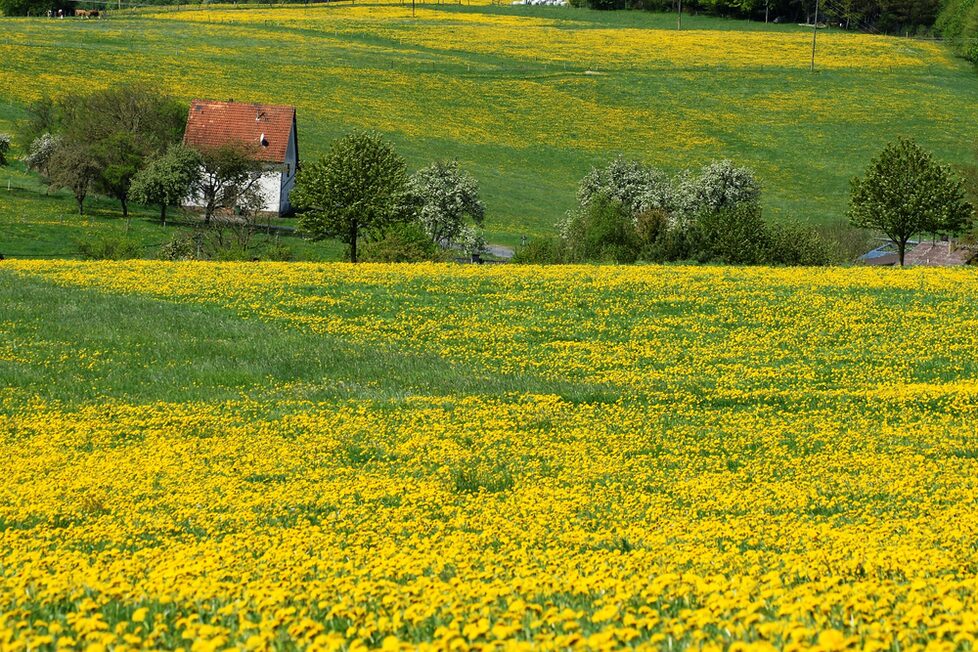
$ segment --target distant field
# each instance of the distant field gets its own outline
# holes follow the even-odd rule
[[[978,284],[974,270],[526,267],[15,262],[0,262],[0,642],[12,649],[176,649],[440,649],[746,649],[893,650],[970,648],[978,616],[978,447],[976,443]]]
[[[292,6],[258,9],[162,10],[99,21],[2,19],[0,35],[0,129],[9,129],[30,99],[134,79],[158,82],[185,101],[193,97],[291,103],[299,107],[301,155],[307,159],[322,153],[331,139],[357,127],[377,129],[396,141],[415,167],[435,158],[458,158],[480,178],[489,210],[489,230],[493,240],[514,243],[521,234],[545,234],[573,203],[577,180],[593,165],[621,152],[673,170],[726,156],[756,167],[765,187],[765,203],[772,218],[820,222],[839,221],[845,205],[848,181],[888,139],[909,133],[950,162],[966,159],[978,134],[972,111],[978,103],[978,75],[938,43],[827,31],[819,34],[818,74],[808,72],[811,34],[802,28],[689,16],[678,33],[672,15],[477,5],[427,5],[412,19],[409,5],[357,4],[353,6]]]

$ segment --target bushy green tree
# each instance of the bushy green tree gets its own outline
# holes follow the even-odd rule
[[[901,267],[904,263],[908,241],[919,233],[945,233],[953,235],[961,232],[971,220],[973,208],[965,199],[962,181],[949,167],[937,163],[930,154],[908,138],[887,145],[871,163],[864,176],[853,179],[848,216],[853,226],[872,229],[881,232],[897,247]]]
[[[358,257],[363,261],[372,262],[403,263],[412,262],[434,261],[440,259],[443,253],[440,247],[434,242],[426,231],[418,223],[410,222],[396,224],[387,229],[379,239],[365,242],[362,246]]]
[[[417,220],[433,241],[444,246],[457,242],[468,219],[481,227],[485,216],[485,207],[479,197],[478,181],[461,168],[457,161],[436,162],[420,170],[409,178],[408,190],[416,206]]]
[[[160,223],[166,225],[167,208],[178,204],[189,196],[201,173],[202,163],[200,154],[196,151],[181,145],[172,145],[165,153],[153,159],[133,177],[130,193],[134,201],[160,206]]]
[[[298,223],[300,230],[314,239],[338,238],[349,246],[349,261],[357,262],[358,240],[366,235],[380,232],[391,225],[408,217],[407,186],[408,180],[405,161],[389,143],[375,133],[356,132],[333,142],[327,154],[317,161],[302,168],[298,174],[291,199],[299,212]]]
[[[588,204],[570,216],[562,229],[562,234],[567,246],[567,252],[572,261],[596,261],[626,263],[636,262],[639,250],[639,243],[633,219],[627,206],[620,201],[605,194],[599,194],[591,198]]]
[[[697,221],[701,259],[705,261],[750,265],[766,262],[769,245],[767,229],[761,214],[761,209],[756,203],[742,202],[701,213]]]

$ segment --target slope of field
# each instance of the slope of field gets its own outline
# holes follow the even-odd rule
[[[357,127],[379,130],[394,139],[415,167],[436,158],[458,158],[481,179],[489,209],[492,239],[513,242],[522,234],[546,233],[573,203],[576,183],[589,168],[621,152],[673,170],[728,156],[758,168],[771,217],[821,222],[841,219],[849,181],[890,138],[910,134],[951,162],[966,159],[978,132],[971,113],[978,102],[978,80],[972,68],[935,43],[829,31],[820,34],[818,74],[808,72],[811,35],[804,28],[690,17],[683,32],[675,32],[673,16],[547,8],[429,5],[412,18],[409,4],[357,4],[353,6],[294,6],[259,9],[169,10],[93,21],[4,19],[0,45],[0,120],[13,120],[31,99],[136,79],[157,82],[184,100],[195,97],[290,103],[298,105],[303,157],[320,155],[331,139]]]
[[[419,643],[447,650],[488,647],[714,649],[742,640],[760,649],[907,649],[932,640],[941,650],[973,645],[978,617],[975,409],[978,404],[978,284],[973,270],[788,270],[713,268],[577,268],[21,262],[0,264],[0,540],[0,640],[6,646],[247,648],[396,649]]]

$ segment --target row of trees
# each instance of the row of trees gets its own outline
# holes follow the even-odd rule
[[[48,98],[32,104],[24,127],[25,137],[29,144],[26,165],[47,178],[53,187],[69,189],[74,195],[80,212],[84,212],[84,201],[92,190],[119,200],[124,215],[128,217],[130,190],[134,177],[149,161],[165,152],[167,148],[181,139],[186,111],[180,104],[147,86],[131,84],[84,94],[67,95],[56,102]]]
[[[522,262],[567,262],[610,261],[628,264],[640,259],[651,262],[689,261],[755,264],[820,265],[834,260],[834,245],[812,229],[799,225],[768,224],[761,215],[759,185],[752,170],[725,160],[711,163],[696,172],[684,171],[672,178],[652,166],[619,157],[603,168],[595,168],[582,180],[578,195],[579,207],[558,225],[559,237],[535,241],[517,254]],[[903,266],[909,242],[921,233],[940,238],[958,236],[972,228],[975,210],[967,195],[978,198],[978,165],[963,167],[960,173],[938,162],[912,140],[902,139],[885,147],[862,176],[853,179],[848,215],[852,227],[883,233],[895,248]]]
[[[818,12],[820,22],[839,24],[847,28],[892,33],[928,31],[934,24],[942,5],[941,0],[820,0]],[[816,0],[683,0],[682,7],[684,12],[739,18],[785,22],[809,22],[814,20]],[[599,9],[642,9],[652,11],[677,11],[677,0],[572,0],[576,5]],[[973,4],[975,0],[948,0],[948,2],[969,3]]]
[[[166,223],[167,209],[192,196],[200,201],[207,225],[221,208],[232,208],[243,213],[256,213],[263,204],[257,182],[261,167],[254,154],[258,145],[235,143],[204,150],[188,149],[181,142],[186,116],[185,106],[151,87],[138,84],[125,84],[86,94],[68,95],[57,101],[45,99],[32,105],[24,129],[28,150],[25,160],[27,166],[47,179],[52,188],[69,190],[74,196],[80,214],[84,214],[86,198],[92,191],[117,199],[124,216],[128,219],[130,202],[159,206],[161,222]]]
[[[671,177],[652,166],[620,156],[602,168],[595,168],[582,180],[578,194],[579,205],[558,227],[559,237],[533,243],[519,252],[519,259],[528,262],[568,262],[607,261],[630,263],[640,259],[651,262],[685,261],[718,262],[741,264],[825,264],[829,258],[827,250],[813,233],[799,226],[769,226],[762,217],[760,206],[760,186],[753,171],[728,160],[715,161],[698,170],[685,170]]]
[[[360,259],[360,242],[365,239],[375,258],[393,261],[437,257],[439,249],[460,249],[470,255],[479,254],[485,245],[475,228],[482,225],[485,217],[485,208],[479,197],[478,182],[454,161],[434,163],[409,176],[406,162],[387,141],[374,133],[356,132],[333,142],[328,152],[317,161],[300,169],[291,201],[298,208],[298,229],[313,239],[336,238],[348,245],[349,261],[356,262]]]
[[[978,0],[945,0],[936,22],[936,26],[940,33],[952,43],[958,53],[974,63],[978,63]]]

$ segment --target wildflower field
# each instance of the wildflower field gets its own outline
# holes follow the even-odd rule
[[[827,30],[820,32],[817,73],[809,73],[811,32],[801,27],[688,16],[680,33],[672,15],[449,3],[420,5],[413,18],[409,3],[359,3],[255,8],[162,9],[110,14],[109,20],[0,19],[0,130],[13,131],[28,102],[43,95],[85,91],[122,81],[152,81],[186,102],[193,97],[296,104],[303,158],[321,155],[330,140],[355,128],[376,129],[393,140],[415,168],[437,159],[457,158],[480,179],[488,209],[490,239],[505,244],[548,232],[573,204],[576,184],[589,168],[622,152],[674,172],[725,156],[756,168],[764,187],[764,202],[770,218],[824,223],[842,220],[849,181],[889,139],[911,134],[948,163],[969,160],[978,131],[973,115],[978,99],[978,79],[973,68],[936,42]],[[8,215],[0,201],[0,221]]]
[[[681,649],[971,649],[978,630],[978,452],[974,416],[978,398],[978,284],[973,270],[529,267],[35,262],[0,264],[0,647],[5,649],[183,647],[190,649],[616,648]]]

